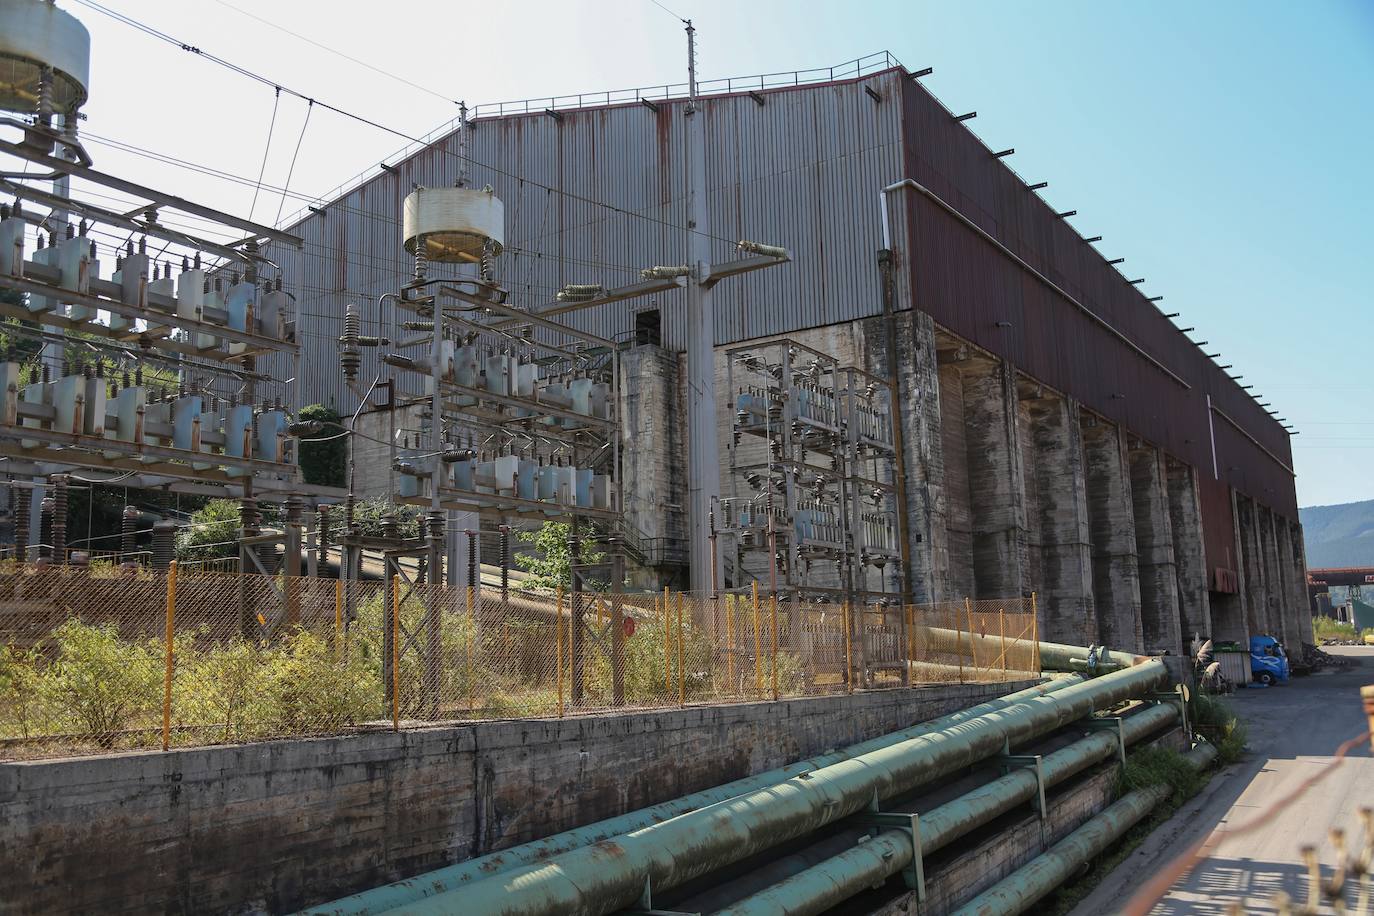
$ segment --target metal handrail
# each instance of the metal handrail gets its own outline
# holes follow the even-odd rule
[[[835,66],[702,81],[698,81],[698,95],[720,95],[780,88],[854,78],[903,66],[891,52],[883,50],[847,61]],[[468,110],[469,120],[520,114],[529,114],[648,101],[652,102],[684,97],[688,94],[688,83],[673,83],[653,86],[478,104]],[[394,162],[427,147],[456,129],[460,119],[455,117],[424,134],[415,142],[407,143],[382,161]],[[356,189],[383,172],[380,168],[361,171],[313,199],[312,204],[328,203]],[[276,228],[292,226],[308,217],[312,209],[308,203],[277,223]]]

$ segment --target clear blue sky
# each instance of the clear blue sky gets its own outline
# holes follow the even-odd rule
[[[953,109],[979,112],[970,125],[994,147],[1016,147],[1012,165],[1028,179],[1050,181],[1046,197],[1060,209],[1077,209],[1080,230],[1105,237],[1102,247],[1177,311],[1302,432],[1294,440],[1300,502],[1306,506],[1374,498],[1374,368],[1369,362],[1374,329],[1370,268],[1374,261],[1374,3],[1348,0],[1301,2],[940,2],[745,4],[722,0],[664,0],[664,5],[697,21],[704,78],[826,66],[885,48],[910,67],[936,67],[926,84]],[[453,104],[304,43],[244,14],[251,13],[454,99],[483,102],[682,81],[685,57],[680,26],[651,0],[491,4],[420,2],[393,5],[249,0],[103,0],[104,4],[314,96],[412,133],[424,132],[455,114]],[[85,130],[253,178],[262,164],[273,100],[271,92],[65,0],[93,33],[93,97]],[[316,110],[305,133],[291,189],[318,195],[397,149],[399,139]],[[97,145],[98,164],[245,214],[254,195],[250,187],[174,170]],[[303,103],[283,97],[265,171],[268,184],[283,183],[305,112]],[[254,215],[270,222],[280,199],[263,192]]]

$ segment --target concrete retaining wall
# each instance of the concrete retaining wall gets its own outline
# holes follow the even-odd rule
[[[200,749],[0,764],[0,913],[234,912],[289,911],[676,797],[940,716],[1028,685],[926,687],[843,696],[549,720],[524,720]]]

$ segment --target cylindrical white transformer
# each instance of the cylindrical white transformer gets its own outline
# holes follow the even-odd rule
[[[491,254],[496,255],[502,251],[504,232],[504,205],[490,189],[448,187],[420,187],[406,197],[403,208],[403,226],[405,250],[415,255],[417,240],[423,236],[425,243],[424,255],[430,260],[438,262],[475,262],[480,259],[488,240],[492,243]]]
[[[88,98],[90,39],[88,31],[75,17],[44,0],[0,0],[0,110],[30,113],[38,111],[40,75],[45,67],[54,70],[52,92],[54,112],[66,114],[75,112]]]

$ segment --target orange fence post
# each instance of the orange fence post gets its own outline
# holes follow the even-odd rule
[[[999,626],[1001,649],[1001,665],[1003,673],[1003,680],[1007,680],[1007,652],[1005,626],[1005,610],[999,607]]]
[[[777,672],[778,636],[777,609],[776,594],[771,594],[770,600],[771,656],[772,654],[771,677],[772,694],[775,702],[779,698]]]
[[[474,708],[475,700],[474,692],[475,688],[475,675],[473,646],[477,636],[475,620],[474,595],[474,586],[466,586],[466,605],[468,629],[465,651],[468,681],[469,712]]]
[[[1036,593],[1032,592],[1031,600],[1032,604],[1031,628],[1033,671],[1037,673],[1041,672],[1040,663],[1040,653],[1038,637],[1038,615]]]
[[[662,619],[664,630],[664,675],[665,695],[671,696],[673,667],[672,658],[672,634],[670,590],[665,587],[662,605]]]
[[[756,579],[752,585],[752,590],[755,654],[755,672],[756,692],[761,695],[763,690],[762,645],[761,622],[758,587],[758,583]]]
[[[849,603],[845,601],[842,605],[842,614],[845,661],[844,684],[848,693],[852,693],[852,649],[849,614]]]
[[[162,748],[167,751],[170,745],[171,704],[174,661],[174,622],[176,598],[177,563],[174,559],[169,565],[167,577],[165,639],[165,665],[163,711]]]
[[[726,656],[727,680],[727,690],[733,694],[735,679],[734,665],[735,655],[734,630],[734,610],[735,596],[728,593],[725,597],[726,617],[726,641],[727,645]]]
[[[399,640],[400,592],[400,574],[394,574],[392,581],[392,650],[391,654],[393,731],[399,731],[399,664],[400,644]]]
[[[678,684],[678,698],[680,706],[685,705],[684,651],[683,615],[684,593],[679,592],[677,600],[677,662]]]
[[[556,666],[558,705],[558,714],[560,718],[564,715],[563,649],[562,632],[563,590],[561,584],[556,591],[555,639],[556,643]]]
[[[342,626],[343,604],[343,579],[335,579],[335,605],[334,638],[335,660],[337,661],[342,658]]]

